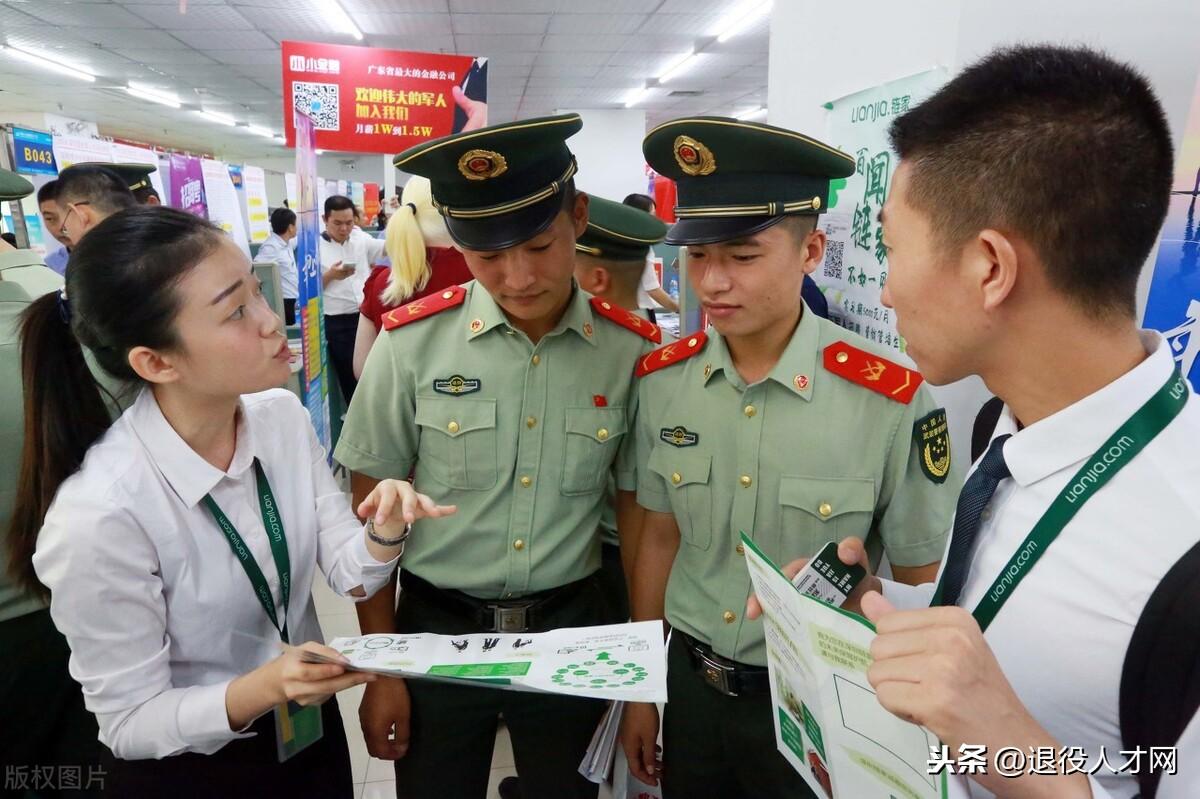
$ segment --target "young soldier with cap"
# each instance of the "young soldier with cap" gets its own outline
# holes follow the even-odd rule
[[[623,315],[637,326],[646,325],[657,330],[643,309],[639,308],[639,288],[650,247],[662,241],[668,227],[659,219],[635,207],[589,195],[588,226],[576,242],[575,279],[580,287],[601,300],[600,313]],[[630,618],[626,575],[632,571],[632,561],[637,549],[636,535],[640,530],[640,514],[636,524],[626,531],[623,547],[617,535],[614,487],[610,485],[601,523],[603,542],[601,575],[606,592],[621,619]]]
[[[1090,49],[1041,46],[999,50],[967,68],[926,101],[894,122],[889,135],[900,160],[882,216],[891,269],[881,300],[894,310],[913,357],[935,385],[977,374],[1005,404],[985,451],[962,489],[939,582],[912,588],[876,579],[860,606],[877,627],[869,678],[884,708],[925,726],[956,754],[965,746],[982,747],[985,770],[956,778],[952,797],[1152,797],[1163,766],[1154,771],[1147,748],[1169,749],[1180,773],[1196,778],[1198,740],[1179,737],[1196,707],[1196,638],[1183,627],[1196,602],[1162,603],[1178,574],[1194,587],[1200,541],[1200,407],[1160,333],[1138,329],[1136,293],[1141,268],[1155,244],[1171,201],[1173,154],[1165,113],[1147,79],[1131,67]],[[861,543],[847,540],[838,554],[849,563],[861,559]],[[1029,762],[1013,761],[998,767],[998,756],[1014,749]],[[1064,203],[1051,185],[1070,185],[1070,201]]]
[[[388,597],[358,608],[362,632],[516,633],[613,622],[595,577],[601,561],[598,527],[608,475],[615,467],[620,506],[631,506],[634,485],[631,440],[636,401],[632,366],[653,347],[650,328],[604,311],[573,283],[575,240],[586,226],[588,199],[574,190],[575,160],[565,141],[582,127],[578,114],[567,114],[494,126],[427,142],[396,156],[396,167],[430,179],[433,198],[476,279],[393,310],[385,316],[384,331],[372,347],[336,450],[337,459],[355,472],[356,497],[378,478],[412,476],[418,490],[459,508],[452,520],[416,522],[401,566],[399,606]],[[388,680],[366,692],[360,713],[370,754],[396,761],[398,794],[405,797],[484,797],[499,714],[508,724],[525,799],[596,796],[597,788],[576,771],[605,706],[601,701],[481,689],[429,682]]]
[[[138,183],[138,175],[122,168],[142,165],[119,165],[99,163],[79,163],[66,168],[60,173],[55,197],[60,209],[61,228],[59,233],[70,240],[74,247],[87,233],[105,219],[119,211],[136,205],[136,200],[128,187],[131,182]]]
[[[935,409],[918,373],[888,359],[890,352],[813,314],[801,300],[801,280],[822,261],[826,235],[815,225],[833,179],[853,173],[853,158],[799,133],[720,117],[674,119],[650,131],[643,144],[650,167],[678,182],[677,219],[665,240],[687,246],[688,277],[715,330],[693,334],[644,357],[639,363],[638,500],[646,512],[632,580],[635,620],[666,618],[673,629],[669,650],[667,708],[663,728],[665,797],[804,797],[812,794],[776,749],[761,622],[745,620],[743,612],[751,586],[739,534],[749,534],[770,557],[785,561],[795,552],[816,552],[825,542],[855,535],[867,539],[873,563],[886,551],[896,576],[907,583],[928,580],[935,573],[958,484],[945,432],[945,411]],[[621,737],[633,774],[643,781],[656,782],[655,744],[660,720],[653,704],[628,704]],[[926,441],[923,430],[942,431]]]

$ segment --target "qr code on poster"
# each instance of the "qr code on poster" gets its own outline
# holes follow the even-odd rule
[[[339,109],[339,88],[337,84],[318,83],[294,81],[292,85],[293,103],[296,108],[305,111],[313,120],[315,128],[319,130],[340,130]]]
[[[827,241],[823,273],[825,277],[833,279],[842,279],[843,275],[843,264],[844,242],[832,240]]]

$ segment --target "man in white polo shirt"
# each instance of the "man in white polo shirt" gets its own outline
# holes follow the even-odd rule
[[[327,340],[331,362],[347,405],[352,398],[356,382],[353,372],[353,352],[364,285],[374,262],[384,254],[384,240],[352,235],[355,228],[355,207],[349,197],[335,195],[327,198],[324,205],[325,228],[320,241],[320,258],[323,270],[324,310]]]
[[[869,676],[882,705],[901,718],[924,724],[959,758],[968,746],[987,748],[987,774],[955,775],[951,797],[1128,798],[1154,790],[1123,766],[1150,770],[1151,757],[1132,750],[1149,742],[1123,740],[1122,676],[1134,629],[1164,576],[1200,539],[1200,403],[1177,371],[1170,348],[1158,333],[1138,330],[1135,298],[1139,272],[1158,236],[1170,199],[1173,157],[1166,117],[1147,80],[1133,69],[1089,49],[1039,46],[997,51],[967,69],[924,103],[892,123],[891,138],[900,160],[881,219],[891,269],[882,296],[926,381],[942,385],[976,373],[1005,404],[991,440],[960,493],[951,541],[937,583],[913,587],[871,578],[860,607],[878,629]],[[1180,772],[1199,767],[1200,741],[1182,740],[1175,761]],[[838,550],[844,561],[867,563],[860,541],[847,538]],[[997,763],[1005,747],[1020,749],[1022,762]]]

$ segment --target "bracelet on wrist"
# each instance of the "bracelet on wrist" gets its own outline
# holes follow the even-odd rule
[[[400,536],[393,538],[386,538],[381,536],[376,533],[373,517],[368,519],[365,528],[366,534],[371,541],[385,547],[393,547],[402,545],[408,538],[411,533],[411,525],[406,525],[404,531]]]

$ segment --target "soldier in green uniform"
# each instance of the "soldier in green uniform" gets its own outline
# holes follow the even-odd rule
[[[663,240],[668,229],[661,220],[639,209],[592,195],[589,199],[589,215],[587,227],[576,243],[575,279],[580,287],[602,301],[601,312],[635,315],[634,324],[654,326],[638,305],[638,291],[649,248]],[[602,560],[600,575],[605,591],[621,619],[629,619],[629,609],[626,574],[632,571],[632,560],[636,552],[636,532],[640,527],[640,515],[630,519],[631,529],[626,530],[623,548],[617,534],[616,521],[615,489],[610,476],[608,496],[601,518]]]
[[[5,711],[5,721],[0,727],[0,748],[7,767],[6,788],[21,796],[60,796],[57,784],[45,793],[34,793],[43,769],[60,775],[59,767],[73,767],[81,774],[80,787],[89,782],[89,773],[101,772],[106,750],[99,742],[96,718],[84,707],[82,688],[68,673],[69,647],[50,617],[47,600],[16,579],[16,573],[24,573],[33,551],[21,549],[9,538],[24,438],[23,396],[19,336],[20,316],[32,302],[31,292],[10,277],[22,268],[42,269],[62,287],[62,279],[29,250],[15,250],[0,241],[0,471],[0,675],[0,705]],[[0,168],[0,201],[20,200],[33,193],[33,185],[15,173]],[[62,790],[61,795],[94,796],[103,792],[91,784],[86,791]]]
[[[694,334],[651,353],[639,362],[638,501],[646,512],[632,580],[635,620],[665,618],[673,629],[669,651],[668,702],[663,727],[663,787],[668,798],[811,797],[805,783],[776,750],[761,622],[743,619],[750,582],[739,537],[743,531],[780,564],[851,535],[867,541],[873,564],[886,551],[897,579],[915,584],[933,579],[959,486],[944,432],[944,411],[935,409],[918,373],[890,360],[893,353],[814,315],[801,300],[801,282],[824,258],[825,236],[815,222],[827,199],[829,180],[853,173],[854,159],[809,137],[775,127],[723,118],[684,118],[663,124],[646,135],[643,152],[654,170],[678,181],[678,219],[665,240],[687,246],[688,278],[715,331]],[[627,705],[621,738],[635,777],[655,783],[660,768],[654,751],[659,722],[655,705]]]
[[[354,493],[361,497],[374,479],[412,476],[416,489],[458,509],[454,517],[416,522],[401,567],[399,604],[386,590],[358,607],[362,632],[496,633],[496,646],[519,650],[522,633],[613,622],[595,576],[600,564],[599,522],[609,473],[616,469],[618,509],[635,507],[632,435],[636,403],[633,372],[637,359],[654,347],[649,330],[605,313],[573,280],[575,241],[587,224],[588,198],[574,189],[575,160],[565,141],[582,127],[579,115],[567,114],[494,126],[424,143],[397,156],[395,166],[430,179],[433,199],[477,280],[396,309],[385,316],[384,331],[371,350],[336,450],[337,459],[355,472]],[[595,797],[597,789],[576,771],[605,706],[601,701],[483,689],[428,682],[378,681],[364,696],[360,714],[370,754],[395,761],[399,797],[484,797],[499,714],[508,725],[524,798]]]

